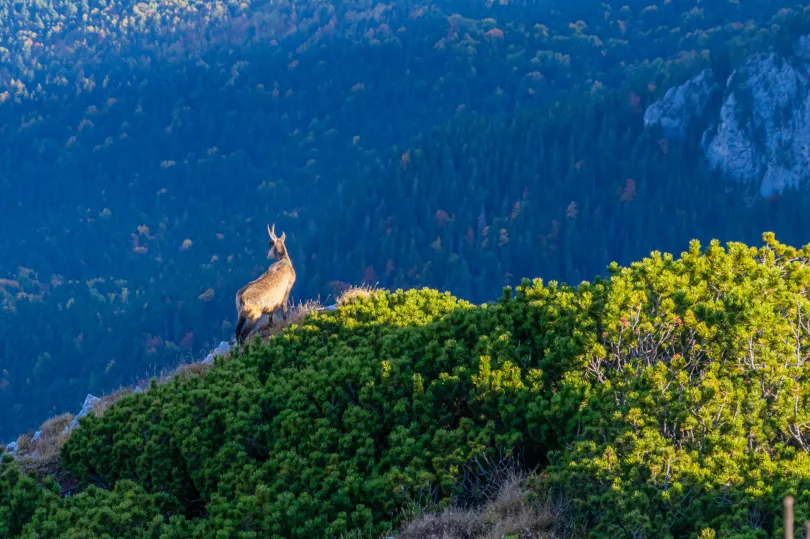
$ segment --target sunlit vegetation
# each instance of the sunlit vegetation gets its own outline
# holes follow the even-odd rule
[[[263,269],[264,223],[275,221],[290,232],[290,250],[298,272],[294,301],[337,296],[352,284],[437,287],[474,302],[492,299],[499,287],[538,275],[574,283],[591,278],[612,259],[628,262],[657,247],[676,249],[691,237],[754,240],[767,227],[796,242],[806,233],[794,218],[805,200],[799,197],[740,209],[741,193],[730,193],[704,169],[691,140],[667,145],[642,133],[639,116],[644,106],[702,65],[731,66],[746,54],[801,32],[804,9],[789,2],[718,2],[711,5],[651,0],[644,2],[518,2],[468,5],[448,1],[377,4],[369,2],[78,2],[0,3],[0,155],[5,233],[0,240],[0,334],[3,344],[0,368],[0,439],[10,440],[59,412],[74,411],[88,391],[102,393],[168,367],[233,333],[233,292]]]
[[[77,478],[82,489],[63,499],[53,481],[20,474],[17,462],[0,464],[0,516],[8,537],[68,536],[88,530],[120,537],[328,537],[412,533],[444,527],[459,537],[484,537],[488,531],[508,533],[521,523],[538,534],[657,537],[773,537],[782,535],[782,497],[794,496],[796,522],[808,520],[810,479],[808,348],[810,344],[810,245],[793,249],[765,233],[761,246],[692,242],[680,256],[657,252],[627,267],[610,265],[607,276],[575,286],[527,279],[493,303],[476,306],[431,289],[359,294],[332,312],[315,312],[278,335],[259,339],[203,372],[178,375],[143,392],[122,396],[102,413],[86,415],[61,449],[59,466]]]

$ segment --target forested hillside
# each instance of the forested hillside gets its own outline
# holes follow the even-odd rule
[[[803,243],[805,194],[760,201],[742,185],[731,189],[702,162],[698,130],[676,143],[643,128],[644,107],[706,65],[725,74],[752,52],[791,43],[808,28],[805,8],[792,2],[759,1],[702,3],[665,1],[468,3],[448,2],[161,2],[0,2],[0,172],[4,234],[0,241],[0,338],[0,440],[31,429],[49,415],[76,407],[88,391],[106,391],[163,368],[234,331],[233,292],[264,268],[265,222],[276,222],[286,232],[298,278],[294,300],[339,293],[350,283],[378,283],[386,287],[432,286],[476,302],[492,299],[501,286],[539,275],[572,283],[591,278],[612,259],[627,263],[656,248],[675,250],[693,237],[755,241],[763,230],[775,230],[787,241]]]
[[[6,458],[0,466],[0,533],[5,537],[254,537],[293,538],[398,536],[410,515],[452,505],[476,508],[487,496],[504,460],[534,472],[512,504],[519,508],[543,499],[563,509],[530,530],[511,528],[512,537],[698,537],[782,537],[782,496],[794,495],[797,523],[810,517],[809,365],[810,245],[792,249],[766,233],[760,246],[694,242],[678,257],[658,251],[626,268],[611,264],[605,277],[573,286],[536,279],[505,290],[499,300],[479,307],[434,290],[379,291],[343,298],[337,311],[314,313],[296,326],[217,360],[212,367],[181,372],[166,384],[155,383],[145,392],[127,395],[99,413],[83,417],[62,448],[60,468],[73,474],[81,489],[64,498],[54,480],[20,473],[20,466],[30,469],[32,457]],[[65,443],[58,428],[37,443]],[[28,439],[26,453],[33,456],[42,447]],[[435,537],[492,537],[448,534]]]

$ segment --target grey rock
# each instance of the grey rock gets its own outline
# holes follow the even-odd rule
[[[798,186],[810,178],[810,36],[803,36],[795,43],[793,56],[785,57],[774,52],[753,54],[729,76],[719,110],[707,111],[707,106],[718,87],[710,70],[704,70],[683,85],[668,90],[662,100],[650,106],[644,116],[645,126],[660,125],[669,138],[683,137],[689,123],[700,117],[710,126],[702,135],[701,147],[710,166],[730,180],[758,185],[761,196],[766,197],[783,192],[787,188]]]
[[[36,442],[41,436],[42,435],[42,431],[36,431],[31,441],[34,442]]]
[[[17,453],[18,449],[18,445],[16,441],[15,441],[5,446],[4,452],[8,454],[14,455]]]
[[[799,58],[806,61],[810,61],[810,35],[806,35],[799,38],[794,48],[794,54]]]
[[[82,409],[73,419],[69,425],[66,429],[66,431],[73,430],[79,426],[79,419],[85,416],[91,412],[100,401],[101,399],[90,394],[88,394],[84,402]]]
[[[206,357],[202,362],[204,364],[213,364],[214,360],[214,357],[221,355],[227,354],[232,348],[230,343],[223,341],[221,341],[219,345],[210,353]]]
[[[669,89],[661,100],[648,107],[644,115],[644,122],[646,127],[659,125],[668,137],[679,138],[684,136],[688,125],[692,119],[702,116],[713,95],[720,89],[711,69],[706,69],[682,85]]]
[[[795,59],[783,58],[774,53],[754,55],[732,73],[720,112],[720,118],[716,129],[705,149],[706,158],[712,167],[721,171],[730,179],[745,182],[759,182],[762,197],[780,193],[787,187],[793,187],[807,179],[810,166],[810,122],[808,102],[810,95],[810,82],[807,77],[807,66]]]

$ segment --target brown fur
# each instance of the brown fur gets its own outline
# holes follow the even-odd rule
[[[276,236],[273,228],[268,225],[268,232],[270,240],[267,258],[277,260],[265,273],[239,290],[236,296],[236,306],[239,316],[235,336],[238,344],[242,344],[252,330],[256,328],[259,321],[265,314],[269,316],[269,324],[272,325],[275,312],[281,307],[284,321],[287,322],[289,296],[296,278],[295,272],[285,244],[286,232],[280,237]]]

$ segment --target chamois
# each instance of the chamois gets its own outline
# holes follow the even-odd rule
[[[237,344],[242,344],[264,314],[269,314],[269,325],[273,325],[273,317],[276,311],[281,308],[284,321],[287,321],[289,296],[295,280],[296,276],[292,263],[285,245],[286,233],[282,233],[281,237],[277,237],[275,233],[275,223],[272,228],[268,223],[267,228],[270,237],[269,248],[266,258],[278,260],[257,279],[249,283],[236,293],[236,306],[239,316],[235,333]]]

